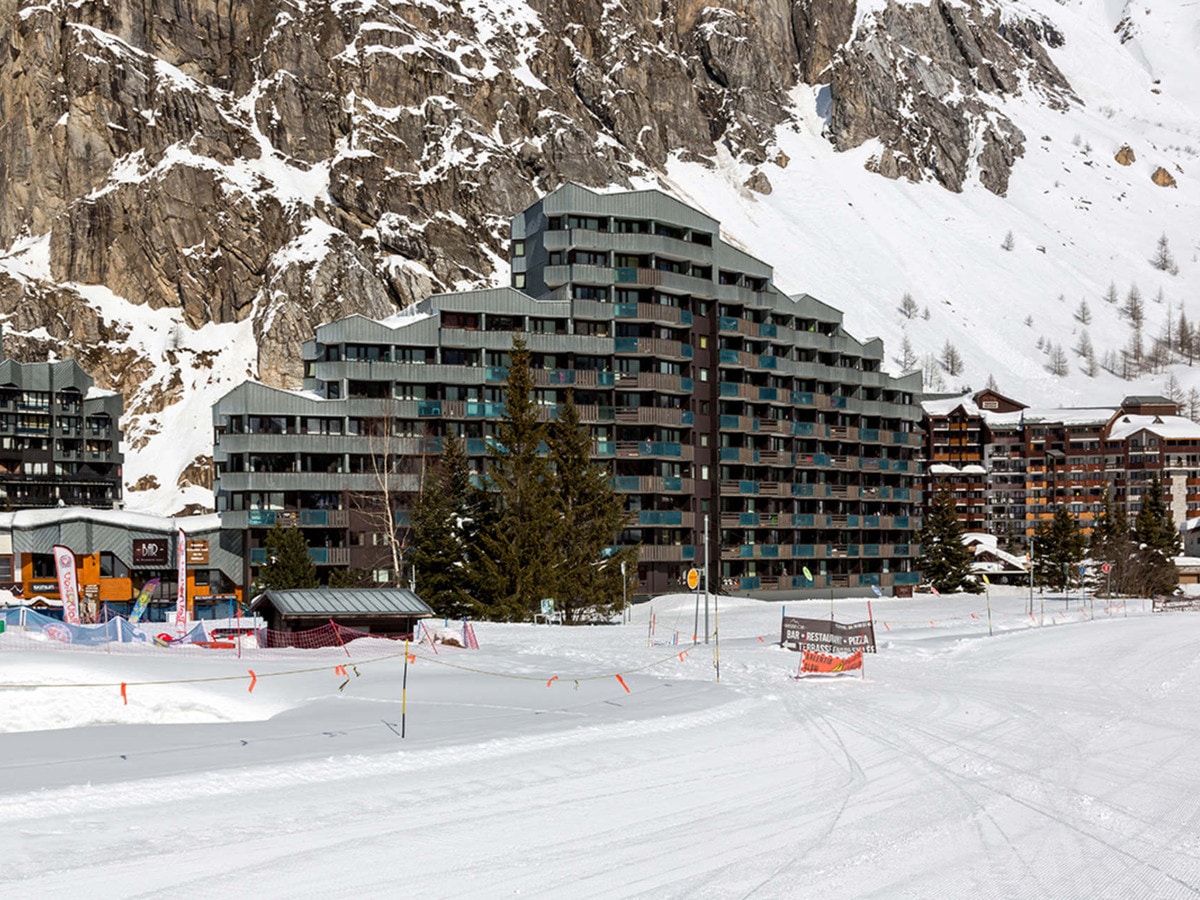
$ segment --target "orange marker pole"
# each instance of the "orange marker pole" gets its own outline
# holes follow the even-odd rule
[[[620,674],[616,674],[615,676],[618,681],[627,693],[631,693],[630,689]]]
[[[251,677],[251,680],[248,688],[248,692],[253,692],[256,684],[257,678],[256,673],[252,670],[248,670]]]

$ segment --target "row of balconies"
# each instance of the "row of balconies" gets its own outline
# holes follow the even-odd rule
[[[809,560],[820,559],[899,558],[920,556],[920,544],[743,544],[721,549],[721,560],[750,559],[776,559]]]
[[[315,565],[342,566],[348,566],[350,562],[350,549],[343,547],[308,547],[308,555]],[[256,566],[266,565],[267,561],[267,548],[251,548],[250,553],[250,564]]]
[[[908,529],[917,525],[917,520],[907,516],[851,515],[834,515],[794,513],[723,512],[720,517],[721,528],[844,528],[867,529]]]
[[[719,482],[720,496],[805,497],[816,499],[867,500],[891,500],[911,502],[919,502],[921,495],[920,489],[882,486],[876,487],[866,487],[855,485],[796,483],[743,480],[723,480]]]

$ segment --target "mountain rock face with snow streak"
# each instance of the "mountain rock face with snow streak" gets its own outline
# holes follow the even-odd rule
[[[131,483],[147,471],[135,451],[188,427],[188,464],[205,452],[209,402],[248,374],[280,386],[298,387],[302,367],[295,348],[319,322],[356,312],[381,317],[433,292],[504,279],[507,217],[568,179],[592,186],[656,184],[688,194],[672,173],[683,165],[725,173],[732,195],[757,204],[804,171],[780,138],[816,124],[827,149],[855,159],[854,170],[924,184],[921,190],[1007,194],[1032,139],[1009,114],[1014,101],[1066,114],[1082,105],[1054,58],[1064,41],[1051,0],[760,0],[636,0],[599,4],[577,0],[262,0],[249,4],[107,0],[0,0],[0,316],[6,316],[8,350],[13,356],[79,355],[100,384],[126,392]],[[1137,44],[1138,20],[1130,13],[1112,42]]]

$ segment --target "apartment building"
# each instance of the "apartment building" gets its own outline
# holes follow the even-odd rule
[[[926,497],[930,499],[945,484],[954,496],[965,529],[986,531],[1015,545],[1025,546],[1041,521],[1051,519],[1057,506],[1065,505],[1089,534],[1107,494],[1133,518],[1141,508],[1142,492],[1155,475],[1161,477],[1178,526],[1200,513],[1200,425],[1178,415],[1178,404],[1158,396],[1127,396],[1118,407],[1059,408],[1030,407],[988,389],[971,395],[930,397],[923,402],[928,458]]]
[[[5,358],[0,335],[0,511],[62,506],[113,508],[122,500],[122,461],[119,422],[124,403],[119,393],[97,389],[75,360],[24,363]]]
[[[881,371],[882,341],[859,342],[845,332],[840,311],[807,295],[786,296],[774,288],[772,267],[721,239],[719,222],[656,190],[603,194],[567,184],[511,220],[511,287],[432,296],[405,313],[380,322],[354,317],[322,326],[304,348],[306,390],[290,393],[247,382],[214,405],[216,496],[225,522],[245,530],[252,565],[261,562],[263,530],[282,518],[306,529],[317,564],[388,570],[377,527],[372,531],[369,498],[382,487],[379,461],[386,448],[387,488],[411,496],[418,488],[424,466],[449,433],[463,438],[475,469],[481,470],[500,419],[512,340],[520,334],[532,353],[539,401],[550,418],[571,391],[594,440],[595,458],[609,462],[630,514],[622,544],[641,544],[638,584],[644,594],[678,588],[690,567],[707,568],[712,584],[730,591],[857,592],[872,584],[888,591],[915,585],[920,502],[920,376],[896,379]]]

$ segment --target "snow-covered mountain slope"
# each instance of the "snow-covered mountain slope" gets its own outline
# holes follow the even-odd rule
[[[1200,318],[1200,172],[1200,7],[1180,0],[1147,7],[1110,0],[935,0],[925,3],[766,0],[754,8],[640,0],[604,5],[534,0],[272,2],[231,11],[201,0],[171,6],[0,0],[0,307],[10,356],[78,355],[101,384],[126,393],[129,506],[166,512],[208,500],[197,465],[178,488],[180,472],[210,451],[209,402],[248,374],[288,386],[298,378],[296,346],[318,322],[356,311],[378,316],[435,290],[503,281],[506,218],[566,179],[602,186],[659,185],[722,220],[726,235],[773,265],[783,290],[813,294],[845,310],[853,334],[884,337],[895,367],[922,366],[930,389],[981,388],[990,375],[1004,393],[1034,403],[1117,403],[1123,394],[1200,386],[1182,356],[1133,372],[1123,358],[1134,328],[1123,308],[1134,285],[1144,302],[1143,351],[1180,318]],[[965,363],[953,374],[935,361],[949,343]],[[1163,235],[1174,266],[1153,266]],[[918,314],[901,313],[903,295],[912,294]],[[1160,167],[1174,186],[1151,180]]]

